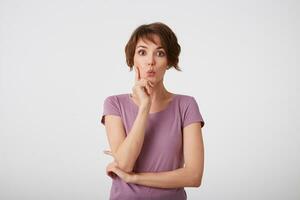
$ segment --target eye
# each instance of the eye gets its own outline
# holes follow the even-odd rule
[[[161,57],[165,56],[165,55],[164,51],[158,51],[157,53],[159,57]]]
[[[145,53],[145,51],[143,50],[139,50],[138,53],[140,55],[144,55]]]

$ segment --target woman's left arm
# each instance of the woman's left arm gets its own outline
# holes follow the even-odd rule
[[[204,166],[204,148],[201,128],[201,124],[197,122],[184,127],[183,132],[183,147],[184,159],[185,167],[170,171],[151,173],[148,172],[144,173],[133,173],[129,174],[117,168],[117,167],[111,170],[115,173],[126,182],[131,183],[152,187],[165,188],[195,187],[199,187],[201,184]]]
[[[171,171],[160,172],[152,173],[141,173],[133,174],[131,183],[137,184],[145,186],[163,188],[171,188],[192,187],[199,187],[200,183],[195,175],[187,169],[185,168],[181,168]]]

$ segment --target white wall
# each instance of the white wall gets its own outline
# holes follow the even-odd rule
[[[103,101],[107,95],[130,92],[133,83],[134,73],[129,71],[125,61],[124,47],[131,33],[138,25],[159,21],[163,22],[170,26],[177,35],[182,48],[180,63],[183,72],[168,70],[165,79],[165,86],[172,92],[192,95],[196,97],[206,124],[203,130],[205,146],[205,169],[201,188],[186,188],[189,199],[224,200],[240,199],[259,200],[269,199],[278,200],[286,199],[293,200],[300,199],[299,114],[299,71],[300,57],[299,26],[300,8],[299,1],[181,1],[177,3],[173,1],[72,1],[65,0],[49,1],[7,1],[0,1],[0,199],[9,200],[62,199],[83,200],[108,199],[111,179],[105,175],[105,166],[112,159],[101,152],[108,147],[104,126],[100,124]]]

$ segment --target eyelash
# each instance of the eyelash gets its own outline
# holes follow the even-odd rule
[[[166,55],[165,54],[163,51],[158,51],[158,53],[162,53],[162,55],[158,57],[162,57]],[[140,52],[146,52],[144,50],[140,50],[139,49],[138,54],[141,55]]]

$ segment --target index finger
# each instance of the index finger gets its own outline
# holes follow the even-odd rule
[[[134,66],[135,72],[135,79],[136,81],[140,80],[140,75],[138,67]]]

